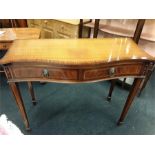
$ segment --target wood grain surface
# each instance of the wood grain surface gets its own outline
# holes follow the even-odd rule
[[[8,51],[6,55],[0,60],[0,64],[4,64],[16,62],[42,62],[54,64],[67,64],[72,65],[93,64],[108,63],[110,62],[132,60],[154,60],[154,58],[138,47],[132,40],[133,39],[123,38],[107,38],[103,39],[42,39],[18,40],[14,41],[14,42],[11,47]]]

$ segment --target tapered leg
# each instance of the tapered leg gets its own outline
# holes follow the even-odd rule
[[[122,88],[124,88],[126,80],[126,78],[124,78],[122,84]]]
[[[129,94],[124,107],[119,120],[118,121],[117,125],[118,125],[122,124],[127,113],[131,105],[134,98],[137,94],[139,89],[139,87],[141,84],[143,80],[142,78],[137,78],[135,79]]]
[[[107,99],[109,101],[111,101],[112,94],[116,81],[116,79],[112,80],[111,79],[111,84],[109,92]]]
[[[16,103],[18,107],[24,121],[25,126],[27,130],[30,130],[29,124],[27,116],[24,105],[21,95],[19,88],[17,83],[9,83],[11,89],[16,101]]]
[[[33,87],[31,82],[27,82],[28,84],[28,86],[31,97],[33,105],[36,105],[36,101]]]
[[[146,85],[151,76],[153,72],[154,71],[149,71],[146,77],[145,78],[143,83],[141,87],[140,86],[140,90],[138,96],[140,96]]]

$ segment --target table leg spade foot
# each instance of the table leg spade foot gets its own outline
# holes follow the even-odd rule
[[[107,98],[108,103],[109,102],[111,101],[111,97],[109,95]]]
[[[119,126],[125,123],[122,121],[118,121],[117,124],[117,126]]]
[[[28,132],[31,132],[32,131],[30,127],[26,128],[27,133]]]
[[[33,102],[32,100],[33,105],[35,106],[37,103],[38,102],[34,100]]]

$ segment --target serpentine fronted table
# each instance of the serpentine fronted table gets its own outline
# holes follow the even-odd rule
[[[134,77],[135,79],[118,122],[118,124],[122,123],[132,103],[132,102],[149,70],[153,68],[154,64],[154,59],[149,55],[138,47],[131,39],[125,38],[108,38],[104,39],[41,39],[37,40],[33,39],[29,40],[15,40],[11,47],[7,53],[0,61],[4,68],[5,72],[7,76],[8,82],[13,93],[25,124],[27,130],[29,128],[29,124],[23,101],[20,92],[18,85],[19,82],[36,81],[54,82],[61,83],[77,83],[94,82],[106,80],[110,80],[117,79],[121,77]]]

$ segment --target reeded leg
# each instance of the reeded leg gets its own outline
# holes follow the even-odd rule
[[[18,107],[24,121],[24,122],[26,129],[26,130],[30,130],[29,124],[27,116],[24,105],[21,95],[19,88],[17,83],[9,83],[11,89],[16,101],[16,103]]]
[[[142,78],[137,78],[135,79],[129,94],[124,107],[121,115],[119,120],[118,121],[117,125],[118,125],[122,124],[127,113],[131,105],[134,98],[137,94],[139,89],[139,87],[141,84],[143,80]]]
[[[27,82],[28,84],[28,86],[31,97],[33,105],[36,105],[36,101],[33,87],[31,82]]]
[[[109,92],[107,99],[109,101],[111,101],[112,94],[116,81],[116,79],[112,80],[111,79],[111,84]]]

